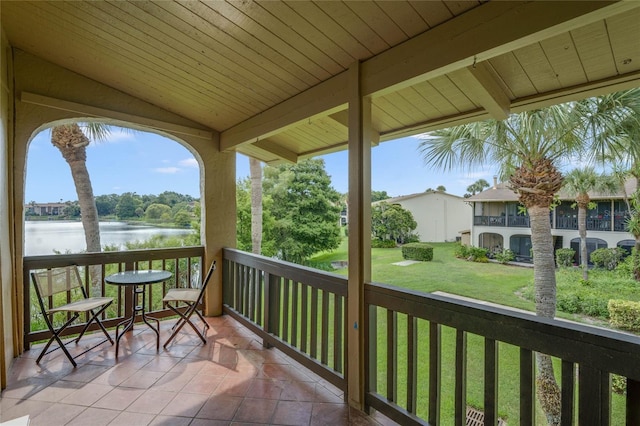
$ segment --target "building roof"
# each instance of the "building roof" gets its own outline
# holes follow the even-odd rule
[[[640,2],[630,1],[404,1],[187,1],[23,1],[0,1],[2,35],[14,49],[15,63],[36,57],[182,117],[190,124],[168,123],[182,131],[194,133],[227,151],[236,151],[266,162],[293,161],[346,148],[349,136],[347,109],[355,94],[371,99],[372,144],[488,118],[501,119],[512,113],[640,86]],[[110,118],[132,116],[139,112],[131,105],[85,105],[45,78],[27,91],[16,90],[17,102]],[[359,75],[358,92],[350,88]]]
[[[400,196],[378,201],[379,202],[396,203],[410,199],[426,196],[439,195],[450,197],[457,199],[464,200],[464,198],[456,195],[446,193],[441,191],[430,190],[423,192]]]
[[[472,202],[517,202],[518,198],[517,194],[509,188],[507,184],[503,182],[495,184],[490,188],[466,199]],[[632,194],[636,189],[636,179],[628,179],[625,183],[625,189],[612,194],[608,194],[595,192],[589,192],[590,200],[599,200],[624,199],[626,194],[627,196]],[[562,189],[558,195],[560,200],[575,200],[574,196],[568,194],[566,190]]]

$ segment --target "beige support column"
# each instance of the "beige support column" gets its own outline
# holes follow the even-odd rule
[[[209,265],[214,259],[217,263],[217,269],[207,289],[205,316],[217,316],[222,314],[222,272],[223,268],[222,251],[224,247],[235,248],[236,244],[236,155],[234,151],[224,152],[219,151],[219,139],[216,134],[214,141],[203,146],[199,144],[197,148],[202,160],[201,171],[201,198],[202,213],[201,238],[205,248],[206,264]]]
[[[364,283],[371,280],[371,123],[371,98],[363,98],[361,94],[360,63],[354,63],[349,70],[349,160],[348,229],[349,233],[348,256],[349,268],[348,281],[347,332],[349,355],[347,362],[348,404],[361,410],[364,405],[365,376],[364,365],[365,348],[364,343]]]

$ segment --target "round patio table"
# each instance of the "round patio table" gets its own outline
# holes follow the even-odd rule
[[[156,333],[156,349],[159,350],[159,320],[146,315],[145,310],[145,302],[146,298],[145,286],[167,280],[172,276],[172,272],[161,270],[135,270],[120,272],[105,277],[105,282],[109,284],[126,287],[131,293],[133,302],[133,307],[131,317],[124,320],[117,324],[116,329],[116,358],[118,357],[119,341],[126,332],[132,330],[136,316],[139,312],[144,323]],[[149,319],[156,322],[156,327],[149,323]],[[138,305],[138,299],[141,294],[142,298],[141,303]],[[124,326],[121,332],[119,334],[119,327]]]

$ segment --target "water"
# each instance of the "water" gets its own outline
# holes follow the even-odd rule
[[[25,221],[25,256],[54,254],[54,249],[63,253],[78,253],[86,250],[86,243],[84,237],[84,233],[81,222],[53,221]],[[121,222],[100,222],[101,245],[115,245],[123,249],[126,242],[145,241],[155,235],[172,236],[191,234],[194,230],[186,229],[156,228],[152,226],[132,225]]]

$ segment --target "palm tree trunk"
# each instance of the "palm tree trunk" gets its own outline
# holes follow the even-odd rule
[[[250,158],[251,198],[251,224],[252,246],[252,252],[255,254],[261,254],[262,229],[262,171],[260,161],[252,158]]]
[[[556,310],[556,288],[555,267],[553,251],[553,245],[549,215],[549,208],[542,206],[532,206],[528,209],[530,217],[532,246],[534,261],[534,271],[536,315],[547,318],[554,318]],[[559,425],[561,413],[560,390],[556,381],[551,356],[544,354],[536,353],[538,371],[536,388],[539,400],[544,411],[549,425]]]
[[[587,247],[586,212],[587,214],[586,206],[579,204],[578,209],[578,228],[580,240],[580,257],[582,272],[583,280],[586,281],[588,280],[588,258]]]

